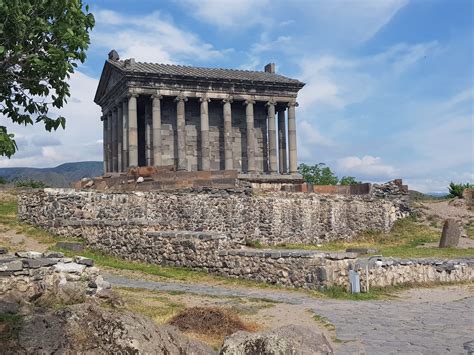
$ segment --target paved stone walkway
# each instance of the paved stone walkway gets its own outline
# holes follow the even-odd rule
[[[131,279],[114,275],[105,275],[106,280],[115,286],[139,288],[161,291],[177,291],[224,297],[232,297],[265,298],[280,302],[300,305],[329,320],[336,328],[336,336],[341,342],[337,344],[337,354],[466,354],[462,344],[474,340],[474,297],[451,299],[442,297],[447,291],[425,291],[425,293],[440,292],[440,297],[432,297],[428,300],[411,297],[398,300],[370,301],[343,301],[312,298],[302,293],[269,289],[248,289],[185,283],[159,282]]]

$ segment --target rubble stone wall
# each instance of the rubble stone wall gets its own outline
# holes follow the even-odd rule
[[[272,245],[281,243],[304,244],[312,244],[341,239],[349,239],[361,232],[368,230],[388,231],[396,220],[409,214],[401,204],[391,199],[377,197],[370,195],[354,196],[324,195],[286,192],[254,194],[241,193],[230,190],[213,190],[198,192],[181,191],[169,192],[126,192],[122,193],[76,192],[71,189],[46,189],[20,195],[18,212],[21,220],[56,231],[61,226],[76,223],[92,226],[107,222],[116,224],[116,228],[111,229],[111,233],[119,233],[122,227],[135,223],[135,235],[141,228],[143,232],[160,230],[165,231],[171,230],[225,232],[234,243],[242,243],[246,240],[257,240],[261,243]]]

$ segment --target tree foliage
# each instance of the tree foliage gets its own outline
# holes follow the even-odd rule
[[[344,176],[339,180],[340,185],[350,185],[361,184],[361,181],[356,180],[356,178],[351,176]]]
[[[358,184],[361,183],[351,176],[344,176],[340,179],[334,174],[330,168],[323,163],[319,163],[314,165],[308,165],[303,163],[298,166],[298,172],[302,175],[304,180],[308,183],[315,185],[337,185],[338,183],[342,185],[347,185]]]
[[[69,85],[66,79],[70,77],[79,62],[83,63],[86,58],[86,51],[90,42],[89,32],[94,25],[94,18],[85,5],[84,10],[82,0],[0,0],[0,114],[18,124],[28,125],[41,122],[47,131],[55,130],[59,127],[65,127],[65,118],[48,111],[52,108],[62,108],[70,95]],[[0,124],[0,156],[11,157],[17,149],[13,134],[8,132],[7,128]]]
[[[474,184],[467,183],[463,184],[462,183],[458,184],[451,182],[449,186],[449,196],[451,197],[455,197],[462,198],[464,190],[470,188],[474,188]]]

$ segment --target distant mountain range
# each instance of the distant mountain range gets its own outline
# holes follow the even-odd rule
[[[103,173],[103,163],[99,161],[86,161],[82,162],[65,163],[53,168],[32,168],[24,167],[0,168],[0,177],[4,178],[8,181],[17,181],[32,180],[41,181],[51,187],[69,187],[71,183],[79,180],[85,177],[92,177],[101,176]]]

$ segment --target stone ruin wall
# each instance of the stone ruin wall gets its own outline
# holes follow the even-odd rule
[[[46,189],[38,192],[21,195],[19,199],[19,215],[22,220],[44,227],[63,237],[81,237],[93,249],[130,260],[190,268],[224,276],[313,289],[337,285],[348,287],[349,268],[359,272],[362,290],[366,283],[365,266],[368,260],[360,257],[355,253],[328,253],[317,251],[291,250],[256,250],[242,249],[242,244],[249,235],[263,242],[317,242],[338,237],[337,231],[344,231],[360,222],[366,228],[390,229],[393,221],[404,214],[389,200],[365,196],[319,196],[311,194],[267,194],[259,196],[232,194],[222,191],[211,193],[104,193]],[[382,258],[382,261],[369,263],[369,279],[371,288],[408,283],[454,282],[474,280],[474,259],[448,260],[422,259],[405,260]],[[290,234],[289,229],[299,227],[300,234]],[[291,207],[290,219],[281,212]],[[305,224],[295,218],[304,218],[314,224]],[[256,234],[245,233],[247,227]],[[316,228],[310,239],[310,228]],[[349,238],[355,234],[346,234],[343,238]],[[285,233],[278,237],[276,232]]]
[[[353,196],[307,194],[283,192],[255,194],[232,192],[221,190],[202,192],[140,192],[118,193],[78,192],[68,189],[45,189],[44,191],[22,194],[19,199],[19,216],[21,220],[55,231],[58,226],[70,224],[109,223],[116,223],[115,234],[128,223],[139,223],[136,228],[145,231],[201,231],[222,232],[228,234],[231,241],[236,244],[251,240],[270,245],[283,243],[300,244],[316,244],[341,239],[349,239],[366,230],[388,231],[396,220],[408,214],[390,199],[378,198],[371,195]]]

